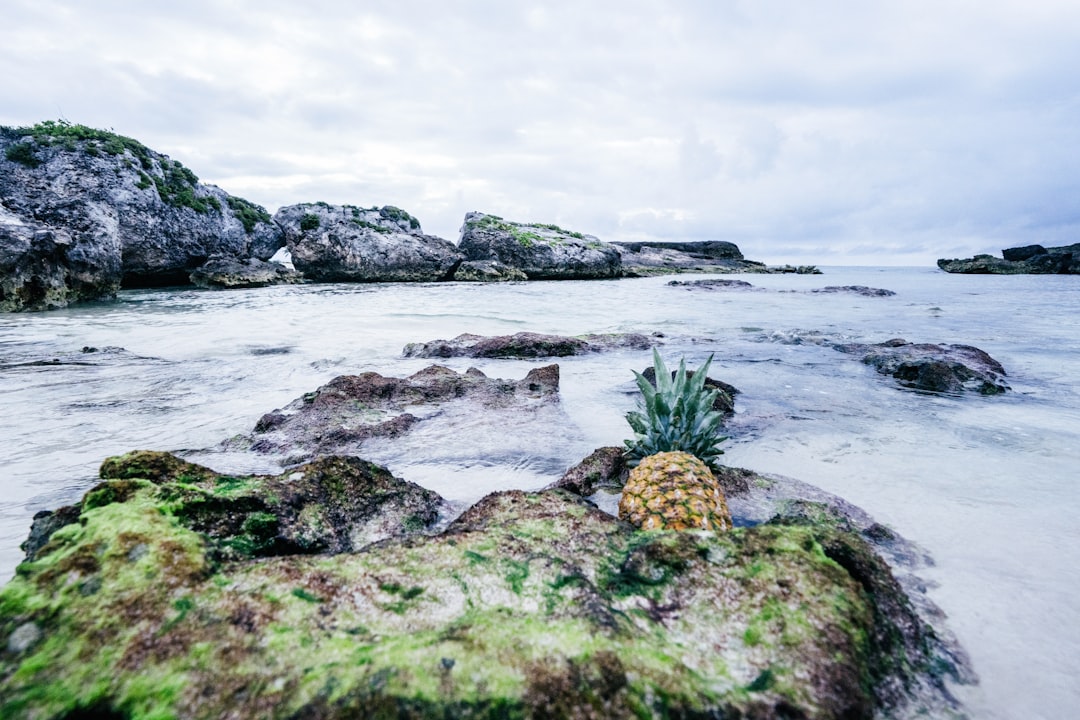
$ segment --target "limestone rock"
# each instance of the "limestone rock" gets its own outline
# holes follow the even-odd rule
[[[48,309],[111,296],[121,287],[146,287],[188,283],[188,274],[213,256],[269,259],[283,243],[281,233],[263,208],[204,183],[182,165],[134,140],[109,132],[61,122],[46,122],[27,128],[0,128],[0,310]]]
[[[281,208],[273,217],[283,230],[293,264],[308,279],[323,282],[430,282],[450,279],[463,258],[455,246],[444,239],[423,234],[416,218],[396,207],[369,208],[321,203],[307,203]]]
[[[615,247],[592,236],[566,230],[553,225],[520,223],[505,220],[497,216],[474,212],[466,214],[458,246],[468,261],[496,261],[506,266],[520,270],[531,280],[615,278],[621,276],[621,262],[619,253]]]
[[[460,264],[454,274],[453,280],[461,282],[497,282],[520,281],[528,280],[528,276],[518,268],[510,267],[496,260],[467,260]]]

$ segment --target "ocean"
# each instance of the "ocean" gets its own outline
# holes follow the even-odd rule
[[[402,357],[403,345],[470,333],[489,335],[527,331],[564,334],[637,332],[656,335],[669,365],[684,357],[692,368],[713,355],[711,376],[738,387],[737,412],[728,425],[725,463],[806,481],[853,503],[925,550],[935,563],[919,572],[980,677],[980,684],[953,688],[973,719],[1070,718],[1080,706],[1080,366],[1080,276],[959,276],[928,268],[825,267],[823,275],[734,275],[752,288],[711,290],[669,286],[672,277],[503,284],[329,284],[228,291],[185,289],[123,291],[117,301],[46,313],[0,315],[0,583],[12,577],[33,513],[76,501],[93,483],[103,458],[135,449],[184,450],[194,459],[226,472],[276,472],[267,458],[215,450],[223,440],[250,431],[259,417],[340,375],[370,371],[404,377],[434,361]],[[652,364],[649,351],[621,350],[549,361],[440,359],[456,371],[476,366],[490,376],[520,379],[531,367],[558,361],[562,379],[560,411],[514,427],[493,427],[481,417],[461,418],[453,436],[408,435],[399,442],[372,445],[368,457],[464,506],[493,490],[542,488],[596,447],[620,443],[632,433],[622,416],[636,404],[632,371]],[[1012,390],[1001,396],[943,395],[915,392],[831,347],[836,343],[892,340],[977,345],[1003,364]],[[890,298],[811,290],[852,284],[892,290]]]

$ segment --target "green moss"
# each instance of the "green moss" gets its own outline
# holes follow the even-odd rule
[[[389,228],[360,219],[354,218],[350,220],[356,226],[382,234],[389,234],[394,232]]]
[[[385,206],[379,210],[381,216],[395,222],[406,222],[412,230],[416,230],[420,228],[420,223],[416,218],[407,212],[394,206]]]
[[[39,167],[43,162],[36,156],[34,144],[29,142],[22,142],[8,146],[5,152],[5,157],[9,160],[23,165],[32,169]]]
[[[269,224],[272,223],[272,216],[261,206],[241,198],[229,195],[227,199],[228,204],[233,213],[242,224],[246,233],[250,234],[259,223]]]
[[[318,216],[310,213],[307,213],[302,216],[299,225],[301,232],[309,232],[318,229],[320,225],[320,220]]]

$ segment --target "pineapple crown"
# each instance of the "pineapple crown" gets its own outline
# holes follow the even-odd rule
[[[678,370],[672,375],[666,367],[658,351],[654,347],[653,354],[656,383],[655,387],[643,374],[633,372],[642,395],[638,402],[638,409],[627,413],[626,418],[635,433],[634,439],[624,441],[627,448],[628,463],[633,467],[643,458],[660,452],[681,451],[694,455],[710,466],[715,466],[718,456],[724,453],[717,446],[727,438],[718,432],[724,416],[711,408],[719,391],[705,388],[708,370],[713,358],[712,354],[697,371],[687,371],[684,359],[680,359]]]

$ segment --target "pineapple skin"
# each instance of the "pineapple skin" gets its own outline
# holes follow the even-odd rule
[[[689,453],[673,451],[659,453],[646,457],[631,471],[619,503],[619,517],[643,530],[665,529],[674,530],[697,529],[722,532],[732,529],[732,519],[721,488],[706,464]]]

